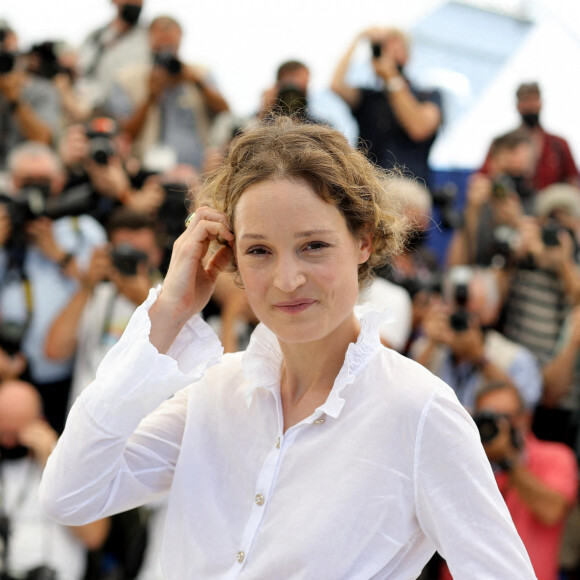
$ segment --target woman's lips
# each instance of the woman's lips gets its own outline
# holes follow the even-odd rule
[[[283,312],[291,314],[298,313],[302,312],[308,308],[316,302],[316,300],[304,298],[291,301],[288,301],[277,303],[274,306]]]

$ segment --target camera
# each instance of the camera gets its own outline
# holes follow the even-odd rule
[[[509,419],[508,416],[488,410],[483,410],[473,414],[473,419],[479,431],[482,443],[488,443],[492,441],[496,438],[500,431],[499,423],[501,419]],[[516,449],[521,449],[522,443],[519,433],[510,422],[510,436],[512,444]]]
[[[542,241],[545,246],[550,247],[560,246],[559,233],[565,229],[554,219],[550,219],[542,228],[541,233]]]
[[[458,267],[451,271],[451,281],[453,289],[453,299],[456,309],[450,314],[449,323],[452,329],[456,332],[464,332],[469,328],[469,324],[471,317],[467,309],[467,305],[469,297],[469,284],[471,280],[471,270]]]
[[[492,191],[491,189],[492,198],[500,200],[506,198],[513,193],[517,192],[516,185],[513,179],[507,175],[501,175],[492,180]]]
[[[123,276],[135,276],[137,273],[139,264],[147,261],[147,254],[127,244],[119,244],[118,246],[114,247],[110,254],[114,268],[120,272]]]
[[[13,53],[6,50],[4,46],[8,30],[0,24],[0,74],[6,74],[12,71],[14,67],[16,60],[16,55]]]
[[[183,66],[182,62],[170,51],[161,51],[154,54],[154,65],[160,67],[164,69],[171,75],[177,76],[182,72]]]
[[[110,158],[116,154],[117,150],[112,138],[117,134],[117,124],[113,119],[106,117],[99,117],[90,121],[86,127],[86,134],[89,141],[89,157],[95,161],[98,165],[107,165]]]
[[[371,45],[372,58],[375,59],[379,59],[382,55],[382,43],[372,42]]]
[[[460,213],[457,208],[458,187],[450,181],[441,187],[432,190],[432,197],[433,205],[437,207],[441,218],[441,226],[446,229],[454,229],[460,225],[461,220]]]
[[[55,51],[56,45],[53,41],[46,41],[41,43],[35,44],[31,47],[29,55],[33,57],[33,59],[30,64],[30,72],[34,73],[41,77],[51,80],[61,71],[61,68]]]
[[[13,231],[13,235],[23,235],[22,227],[28,222],[41,217],[47,217],[54,220],[66,216],[86,213],[93,209],[95,202],[95,195],[90,189],[81,187],[72,189],[68,192],[57,196],[50,196],[50,185],[46,183],[24,185],[13,197],[0,194],[0,200],[7,208]]]
[[[10,321],[3,320],[0,324],[0,348],[4,350],[8,355],[12,356],[21,351],[21,345],[26,332],[26,324]]]
[[[305,93],[303,90],[292,83],[281,83],[276,100],[275,107],[281,114],[291,116],[305,116],[307,107],[307,98]]]

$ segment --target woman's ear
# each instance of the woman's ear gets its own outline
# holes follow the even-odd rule
[[[364,231],[359,234],[359,264],[365,263],[370,257],[372,252],[372,247],[373,237],[371,232],[367,231]]]

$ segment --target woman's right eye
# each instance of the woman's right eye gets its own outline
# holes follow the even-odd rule
[[[246,254],[255,255],[264,255],[268,253],[268,251],[266,248],[259,246],[254,246],[249,248],[246,252]]]

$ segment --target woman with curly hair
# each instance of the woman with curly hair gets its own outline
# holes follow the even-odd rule
[[[75,526],[169,494],[162,563],[166,578],[330,579],[416,578],[436,549],[446,557],[455,578],[534,578],[530,563],[498,491],[476,429],[450,388],[417,364],[382,346],[377,328],[384,320],[384,314],[370,310],[357,317],[354,312],[360,287],[371,279],[372,270],[402,248],[406,225],[390,191],[391,178],[350,147],[340,133],[323,126],[298,124],[285,117],[244,130],[233,142],[224,165],[208,179],[187,228],[175,244],[166,279],[137,310],[122,338],[103,362],[92,385],[84,391],[72,408],[65,432],[47,465],[41,490],[43,508],[58,520]],[[259,322],[246,351],[223,355],[218,339],[200,317],[219,274],[231,266]]]

